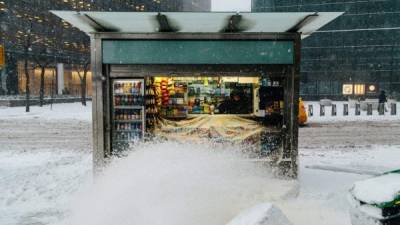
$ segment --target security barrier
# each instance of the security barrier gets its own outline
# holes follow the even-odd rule
[[[308,114],[310,117],[313,116],[314,112],[313,114],[313,105],[308,105]]]
[[[357,116],[361,115],[361,113],[360,104],[356,103],[358,104],[355,104],[355,115]]]
[[[348,104],[344,104],[343,107],[343,116],[348,116],[349,114],[349,106],[348,108],[349,105]]]
[[[397,113],[397,108],[396,103],[391,103],[391,115],[396,115]]]
[[[367,106],[367,115],[372,115],[372,104],[368,103]]]
[[[331,113],[332,116],[336,116],[337,115],[337,111],[336,104],[332,104],[332,108]]]
[[[395,103],[390,103],[389,107],[391,108],[389,109],[383,104],[379,104],[378,108],[377,109],[379,115],[383,115],[390,110],[390,115],[393,116],[397,115],[397,104]],[[370,116],[374,115],[373,104],[369,103],[367,105],[366,112],[366,116]],[[357,103],[355,105],[354,111],[353,111],[355,116],[361,116],[361,104]],[[349,116],[350,112],[348,103],[344,103],[343,106],[343,116]],[[308,117],[313,117],[314,115],[314,105],[310,104],[309,103],[307,109],[308,113]],[[331,107],[331,116],[336,116],[339,114],[337,113],[338,109],[337,104],[332,104]],[[319,116],[323,117],[324,116],[326,115],[326,111],[325,106],[320,104]],[[376,116],[376,111],[375,114]]]

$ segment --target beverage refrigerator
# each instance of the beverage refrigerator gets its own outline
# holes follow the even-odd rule
[[[112,116],[111,120],[112,124],[112,135],[111,142],[114,153],[118,153],[118,151],[126,150],[132,145],[138,142],[144,137],[145,129],[145,118],[144,95],[144,79],[114,79],[112,82]]]

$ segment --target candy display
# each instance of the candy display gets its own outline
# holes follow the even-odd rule
[[[157,88],[155,84],[155,79],[153,78],[147,78],[146,81],[145,102],[146,110],[145,109],[146,115],[146,131],[150,132],[154,131],[155,127],[156,126],[159,112],[158,107],[157,101],[158,103],[156,92],[157,92]]]

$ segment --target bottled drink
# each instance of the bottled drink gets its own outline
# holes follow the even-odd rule
[[[119,86],[119,94],[123,94],[124,87],[124,83],[120,83]]]
[[[123,99],[123,105],[127,105],[128,103],[128,101],[127,96],[125,96],[123,97],[124,101]]]
[[[141,87],[141,82],[138,82],[136,87],[138,95],[139,93],[140,95]]]
[[[121,88],[121,84],[120,83],[116,83],[115,87],[115,91],[117,94],[121,94],[122,92]]]

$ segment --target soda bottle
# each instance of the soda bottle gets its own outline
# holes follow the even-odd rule
[[[127,96],[124,96],[123,99],[123,105],[127,105],[128,103],[128,101]]]
[[[140,80],[137,84],[137,93],[140,94],[141,92],[141,84]]]
[[[135,81],[133,84],[133,93],[136,94],[137,94],[137,90],[138,92],[137,88],[137,84]]]
[[[114,86],[114,88],[115,94],[119,94],[119,83],[115,83]]]

